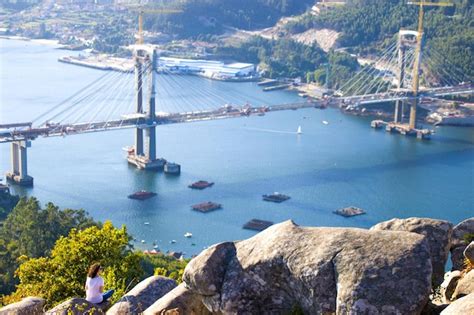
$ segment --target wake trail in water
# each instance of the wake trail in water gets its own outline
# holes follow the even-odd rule
[[[284,131],[280,130],[267,129],[259,128],[244,128],[245,130],[256,131],[272,133],[285,134],[297,134],[297,132]]]

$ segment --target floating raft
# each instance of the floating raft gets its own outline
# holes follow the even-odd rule
[[[264,201],[274,202],[276,203],[280,203],[289,199],[290,199],[290,197],[286,195],[275,192],[275,193],[268,195],[263,195],[262,197]]]
[[[133,194],[127,196],[129,197],[127,198],[131,199],[140,200],[145,200],[150,198],[156,196],[157,194],[153,192],[149,192],[144,190],[133,193]]]
[[[352,207],[348,207],[340,209],[334,211],[334,213],[345,217],[350,217],[365,214],[366,212],[360,208],[355,207],[351,206]]]
[[[264,230],[270,226],[273,225],[273,222],[262,220],[257,219],[253,219],[244,224],[243,228],[246,229],[259,231],[263,231]]]
[[[205,202],[198,204],[192,206],[192,209],[198,211],[205,213],[213,211],[222,208],[222,205],[217,203],[212,202],[208,201],[210,202]]]
[[[209,182],[201,180],[200,180],[188,186],[189,188],[193,189],[197,189],[201,190],[212,186],[215,184],[213,182]]]

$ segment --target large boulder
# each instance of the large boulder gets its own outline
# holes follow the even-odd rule
[[[469,294],[469,295],[459,299],[450,304],[448,307],[441,312],[441,315],[474,315],[474,294]]]
[[[456,225],[453,229],[453,234],[451,244],[451,250],[452,270],[462,270],[464,267],[464,257],[463,253],[468,244],[465,239],[465,236],[469,234],[474,234],[474,217],[467,219]]]
[[[82,298],[71,298],[58,305],[52,309],[49,310],[44,314],[49,315],[81,315],[85,314],[92,315],[101,315],[105,314],[105,310],[110,306],[109,300],[99,304],[93,304]]]
[[[228,242],[212,246],[191,261],[186,267],[183,280],[191,293],[199,295],[208,309],[214,312],[241,314],[277,314],[291,311],[295,307],[301,308],[306,314],[323,314],[327,313],[350,314],[419,314],[428,300],[431,288],[432,268],[428,244],[424,236],[418,234],[399,231],[367,230],[352,228],[329,228],[299,227],[290,220],[268,228],[250,239],[234,243]]]
[[[13,303],[6,306],[0,309],[0,315],[36,315],[43,314],[43,308],[45,304],[45,299],[38,297],[26,297],[19,302]]]
[[[181,284],[158,300],[143,313],[143,315],[171,314],[176,315],[210,315],[211,313],[203,304],[201,300],[201,296],[191,292],[190,290],[186,288],[184,284]]]
[[[433,271],[433,285],[438,286],[443,282],[445,270],[445,265],[448,258],[451,242],[452,231],[453,229],[452,224],[446,221],[427,218],[414,218],[400,219],[394,219],[377,224],[370,229],[373,230],[381,230],[404,231],[416,233],[426,236],[430,249]]]
[[[162,276],[152,276],[142,281],[138,284],[130,291],[125,295],[107,311],[107,315],[119,315],[137,314],[141,313],[159,299],[177,286],[176,281]]]

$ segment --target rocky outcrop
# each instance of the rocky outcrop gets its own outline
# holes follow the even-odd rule
[[[368,230],[351,228],[315,228],[299,227],[289,220],[271,227],[251,238],[243,241],[222,243],[205,250],[187,265],[183,279],[191,294],[198,295],[206,307],[213,312],[234,313],[277,314],[290,311],[294,306],[300,307],[305,313],[312,314],[336,313],[343,314],[419,314],[426,303],[431,289],[431,279],[432,271],[429,246],[423,235],[399,231]],[[172,299],[172,292],[161,299]]]
[[[210,315],[211,313],[203,304],[201,300],[201,296],[191,292],[190,290],[186,288],[184,284],[180,284],[180,285],[171,291],[164,297],[158,300],[143,313],[143,315],[169,314],[204,315]]]
[[[26,297],[19,302],[13,303],[6,306],[0,309],[0,315],[36,315],[43,314],[43,308],[46,302],[43,298],[37,297]]]
[[[453,228],[453,232],[451,246],[451,250],[452,270],[462,270],[464,267],[464,257],[463,253],[468,244],[465,239],[466,234],[474,234],[474,217],[467,219],[458,224]]]
[[[451,304],[445,309],[441,312],[441,315],[474,315],[474,294],[470,294],[470,295],[464,297],[457,300]]]
[[[107,311],[107,315],[120,315],[137,314],[141,313],[150,306],[157,300],[176,287],[177,285],[176,281],[171,279],[160,276],[152,276],[142,281],[124,296]]]
[[[468,295],[474,293],[474,270],[471,270],[460,278],[457,283],[456,288],[453,294],[453,299],[457,299],[466,295]]]
[[[451,238],[453,229],[452,224],[446,221],[427,218],[416,218],[401,219],[394,219],[380,223],[372,227],[371,230],[381,230],[404,231],[425,235],[429,244],[433,271],[433,282],[434,286],[438,286],[443,282],[445,270],[445,266],[451,245]]]
[[[72,298],[58,305],[44,314],[49,315],[81,315],[85,314],[92,315],[101,315],[105,314],[105,310],[111,305],[108,301],[98,304],[93,304],[82,298]]]

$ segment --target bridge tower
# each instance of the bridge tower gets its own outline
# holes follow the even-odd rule
[[[27,166],[27,148],[31,146],[31,141],[27,140],[22,141],[17,141],[11,142],[11,171],[6,174],[7,180],[22,186],[33,186],[33,177],[28,175]]]
[[[135,133],[135,147],[133,151],[128,154],[128,162],[140,169],[153,170],[162,170],[166,162],[163,158],[156,159],[156,110],[155,99],[156,95],[155,84],[155,79],[157,68],[158,56],[157,52],[154,48],[151,53],[143,49],[137,49],[135,53],[136,103],[136,114],[138,123]],[[143,87],[145,81],[143,75],[145,72],[148,79],[148,97],[145,110],[143,107]]]
[[[417,44],[418,32],[409,30],[400,30],[398,37],[398,70],[397,79],[398,83],[397,90],[400,91],[407,88],[405,85],[405,78],[407,73],[408,67],[406,58],[407,50],[412,49],[416,49]],[[405,103],[401,100],[397,100],[395,105],[394,120],[395,123],[402,123],[403,121],[405,109],[404,108]]]

